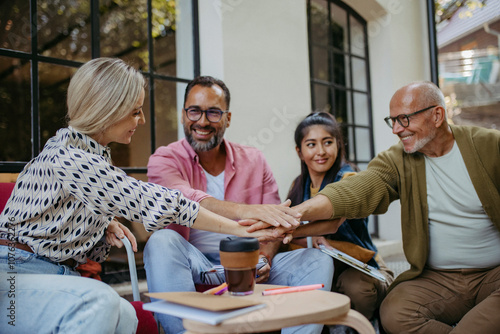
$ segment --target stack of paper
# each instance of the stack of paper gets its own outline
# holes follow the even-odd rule
[[[202,322],[209,324],[216,325],[227,319],[259,309],[264,308],[266,304],[246,298],[226,296],[219,296],[194,292],[167,292],[163,293],[147,293],[146,295],[152,298],[161,300],[143,304],[144,309],[154,312],[167,314],[185,319],[189,319]]]

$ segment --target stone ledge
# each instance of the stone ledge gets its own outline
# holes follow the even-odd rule
[[[400,240],[391,240],[373,239],[373,241],[378,250],[379,254],[384,258],[392,256],[401,255],[403,255],[402,241]]]

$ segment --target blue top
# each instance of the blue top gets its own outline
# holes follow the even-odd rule
[[[373,243],[368,228],[368,219],[366,216],[365,218],[347,219],[339,228],[335,234],[326,235],[325,237],[332,240],[343,241],[349,242],[370,250],[377,252],[377,248]],[[349,164],[343,164],[336,176],[333,182],[336,182],[342,179],[343,175],[347,172],[355,172]],[[311,181],[310,176],[308,176],[305,183],[304,195],[303,202],[311,198],[310,189]],[[373,257],[367,264],[380,268]],[[324,179],[319,189],[322,190],[327,185]]]

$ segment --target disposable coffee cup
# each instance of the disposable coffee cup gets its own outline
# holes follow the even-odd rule
[[[258,262],[259,254],[259,243],[256,238],[240,237],[229,237],[220,241],[220,256],[221,264],[224,268],[225,278],[228,285],[228,290],[231,295],[239,296],[252,294],[254,289],[256,273],[256,266]]]

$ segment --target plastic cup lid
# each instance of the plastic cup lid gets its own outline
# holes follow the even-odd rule
[[[255,251],[259,249],[259,244],[258,239],[249,237],[228,237],[220,241],[220,246],[219,250],[226,252],[250,252]]]

